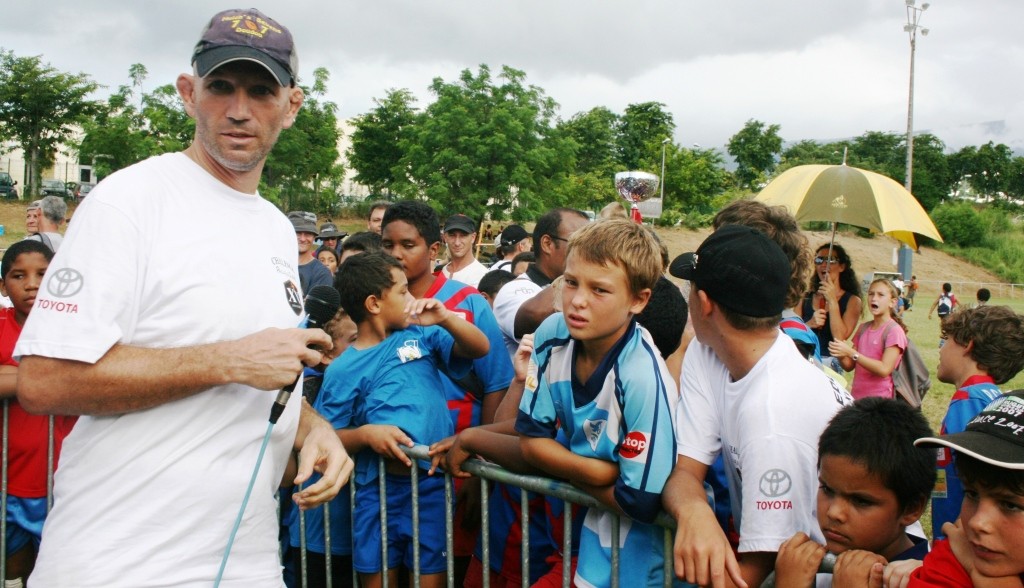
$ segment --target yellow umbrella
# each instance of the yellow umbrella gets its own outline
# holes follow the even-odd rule
[[[923,208],[913,195],[893,179],[874,172],[843,165],[804,165],[790,168],[771,181],[754,199],[766,204],[786,206],[799,222],[822,221],[847,224],[869,229],[875,232],[887,234],[917,250],[915,233],[942,242],[941,236]]]

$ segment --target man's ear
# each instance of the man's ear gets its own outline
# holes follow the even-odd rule
[[[555,245],[554,241],[550,235],[542,235],[540,239],[540,245],[541,249],[546,255],[550,255],[550,253],[553,249]],[[539,256],[540,252],[537,252]]]
[[[186,74],[180,74],[176,81],[176,88],[184,106],[184,108],[189,117],[194,118],[194,99],[195,87],[198,80],[197,76]]]
[[[929,501],[929,497],[925,497],[914,504],[908,505],[900,517],[899,521],[900,525],[905,527],[910,525],[919,520],[923,513]]]
[[[380,298],[376,295],[372,294],[365,299],[364,304],[365,309],[369,315],[376,315],[380,314],[382,310]]]
[[[707,295],[705,291],[701,290],[697,290],[696,294],[700,304],[699,312],[700,312],[702,316],[708,316],[711,314],[713,302]],[[690,312],[693,314],[694,310],[691,305]]]
[[[441,245],[441,241],[437,241],[428,246],[428,251],[429,259],[433,260],[437,259],[438,253],[440,249]]]
[[[282,128],[285,129],[290,128],[294,123],[298,112],[304,100],[304,94],[300,87],[288,87],[288,110]]]
[[[646,288],[637,293],[633,298],[633,302],[629,308],[629,312],[634,315],[636,315],[643,311],[650,299],[652,291],[650,288]]]

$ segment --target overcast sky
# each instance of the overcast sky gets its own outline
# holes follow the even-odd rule
[[[539,86],[558,102],[562,119],[600,105],[620,113],[628,103],[664,102],[677,124],[675,142],[685,146],[720,147],[751,118],[780,126],[784,140],[830,140],[856,136],[868,130],[906,132],[910,53],[905,0],[628,0],[519,0],[504,2],[481,0],[395,0],[349,1],[265,0],[255,6],[291,29],[299,49],[302,77],[321,65],[332,72],[328,95],[345,118],[369,111],[389,88],[410,88],[424,106],[432,99],[426,89],[435,76],[452,81],[462,69],[488,64],[495,73],[505,64],[526,71],[528,83]],[[935,0],[923,15],[920,25],[932,30],[917,43],[914,128],[937,134],[950,149],[996,141],[1024,152],[1024,50],[1024,3],[1019,0]],[[147,89],[170,82],[189,67],[189,55],[201,29],[216,10],[232,7],[196,0],[50,0],[40,3],[9,0],[0,12],[0,46],[21,55],[39,55],[59,70],[86,73],[110,89],[128,83],[128,66],[140,62],[149,69]]]

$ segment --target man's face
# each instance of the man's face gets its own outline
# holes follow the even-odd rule
[[[436,257],[439,243],[428,244],[415,226],[403,220],[394,220],[384,227],[382,235],[382,247],[385,252],[398,260],[409,282],[414,284],[425,276],[432,273],[433,267],[433,261]]]
[[[338,242],[338,238],[323,238],[322,241],[322,245],[332,249],[336,249]]]
[[[382,235],[382,230],[381,226],[385,210],[384,208],[377,208],[371,211],[367,226],[368,230]]]
[[[458,229],[454,229],[444,233],[443,237],[453,260],[461,260],[471,253],[477,234],[476,232],[468,233]]]
[[[37,208],[27,209],[26,216],[26,229],[28,233],[39,233],[39,226],[41,215],[41,209]]]
[[[305,232],[297,232],[296,234],[299,251],[300,256],[305,256],[311,252],[314,244],[315,236],[313,233]]]
[[[248,172],[260,166],[274,145],[281,130],[291,126],[303,98],[301,89],[280,86],[267,70],[258,64],[242,61],[235,61],[218,68],[204,78],[185,76],[179,77],[178,88],[185,103],[186,111],[196,120],[196,139],[208,156],[221,166],[233,172]]]
[[[565,271],[566,253],[569,238],[574,233],[588,223],[588,220],[575,214],[563,214],[558,228],[557,235],[551,235],[553,246],[550,256],[551,262],[551,267],[556,268],[559,276]]]

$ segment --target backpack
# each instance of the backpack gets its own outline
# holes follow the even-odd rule
[[[953,304],[953,300],[950,294],[943,292],[945,293],[940,294],[939,301],[937,308],[937,313],[939,317],[943,317],[949,314],[952,310]]]
[[[912,341],[908,338],[906,347],[899,363],[891,374],[896,398],[902,400],[914,408],[920,408],[923,399],[931,387],[931,381],[928,369],[921,354]],[[891,329],[897,324],[893,320],[882,333],[883,346]],[[866,329],[869,323],[864,323],[858,331],[855,339],[859,344],[860,337]]]

